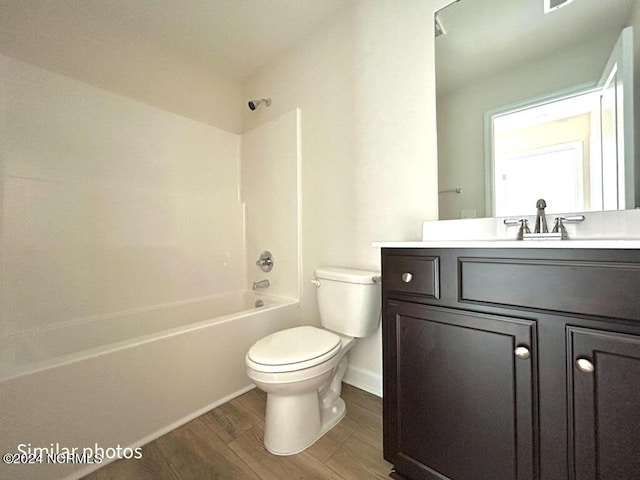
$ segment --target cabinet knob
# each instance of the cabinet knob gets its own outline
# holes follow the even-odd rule
[[[520,346],[516,348],[514,352],[517,357],[521,359],[528,359],[530,356],[530,352],[528,348],[524,346]]]
[[[407,272],[406,272],[404,273],[403,273],[401,278],[404,283],[410,283],[412,280],[413,276],[411,273]]]
[[[593,363],[589,360],[585,358],[578,358],[576,361],[576,368],[581,372],[586,373],[590,373],[594,371],[595,367]]]

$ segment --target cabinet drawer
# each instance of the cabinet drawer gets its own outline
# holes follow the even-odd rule
[[[590,262],[586,261],[472,258],[460,257],[459,261],[460,285],[460,301],[542,309],[577,314],[585,314],[640,321],[640,306],[636,286],[640,284],[640,264],[613,262]]]
[[[420,295],[436,299],[440,299],[439,276],[439,257],[392,255],[387,258],[383,268],[383,282],[385,282],[387,290],[403,293]]]

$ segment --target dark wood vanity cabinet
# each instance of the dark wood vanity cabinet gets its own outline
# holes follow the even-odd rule
[[[391,477],[413,480],[564,480],[640,480],[640,252],[625,250],[519,249],[418,249],[382,248],[383,299],[384,455],[395,467]]]

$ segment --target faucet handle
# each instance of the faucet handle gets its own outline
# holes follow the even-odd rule
[[[273,255],[268,251],[263,251],[260,255],[259,259],[256,261],[256,265],[264,272],[269,272],[273,268],[274,260]]]
[[[504,224],[508,226],[512,226],[517,225],[524,223],[528,223],[528,219],[527,218],[513,219],[505,218],[503,221]]]
[[[561,233],[561,237],[563,240],[568,238],[568,234],[566,229],[563,223],[564,217],[556,217],[554,226],[552,230],[552,233]]]
[[[568,222],[581,222],[585,220],[585,216],[581,214],[577,215],[572,215],[560,217],[561,221]]]
[[[568,239],[568,233],[564,225],[564,222],[581,222],[585,220],[585,215],[571,215],[569,216],[560,216],[555,218],[555,224],[552,230],[552,233],[561,233],[563,239]]]
[[[517,234],[516,240],[523,240],[525,233],[531,233],[528,224],[528,218],[521,218],[519,219],[503,219],[503,223],[508,226],[516,225],[521,224]]]

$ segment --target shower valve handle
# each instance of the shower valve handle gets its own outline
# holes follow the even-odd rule
[[[261,268],[261,270],[265,272],[269,272],[273,267],[274,262],[273,255],[268,251],[263,251],[260,256],[258,260],[256,261],[256,265]]]

